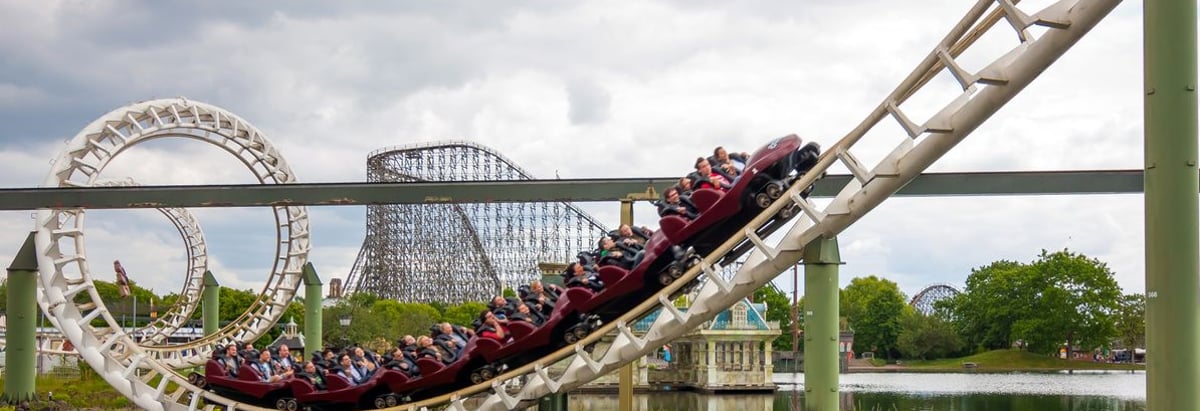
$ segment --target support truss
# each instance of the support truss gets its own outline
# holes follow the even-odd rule
[[[608,229],[568,202],[496,203],[449,203],[449,199],[430,199],[431,204],[401,204],[368,206],[366,239],[347,281],[347,292],[370,292],[380,297],[409,302],[445,302],[484,301],[508,288],[515,290],[539,276],[538,262],[562,263],[571,260],[577,252],[589,248]],[[368,156],[368,181],[375,182],[456,181],[512,181],[533,179],[530,174],[497,152],[473,143],[456,141],[431,143],[381,149]]]

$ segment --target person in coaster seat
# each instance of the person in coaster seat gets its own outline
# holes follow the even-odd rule
[[[550,315],[553,311],[553,306],[547,306],[541,297],[531,295],[522,301],[529,307],[531,311],[540,315],[543,319]]]
[[[459,347],[460,351],[474,335],[473,331],[464,328],[460,326],[451,324],[447,322],[438,323],[439,334],[445,335],[454,340],[455,344]]]
[[[492,311],[483,311],[479,317],[480,326],[476,331],[476,335],[481,338],[493,339],[502,343],[507,342],[510,338],[506,328],[502,321],[498,319]]]
[[[457,346],[455,342],[446,335],[441,335],[438,337],[433,339],[433,343],[439,350],[442,354],[441,360],[445,364],[450,364],[457,360],[459,353],[463,347]]]
[[[238,353],[238,348],[236,343],[232,343],[225,347],[225,355],[220,361],[227,373],[231,377],[238,377],[238,370],[243,362],[243,358]]]
[[[385,362],[385,367],[388,368],[400,371],[410,377],[414,377],[420,374],[415,372],[416,370],[416,366],[414,360],[410,358],[400,346],[392,349],[389,360]]]
[[[688,175],[680,178],[677,183],[674,187],[683,195],[689,195],[693,189],[695,180],[690,172]]]
[[[489,310],[501,314],[506,317],[512,314],[515,308],[515,301],[510,300],[507,298],[497,294],[488,305]]]
[[[675,187],[670,187],[664,191],[663,200],[657,203],[658,213],[660,217],[665,217],[669,215],[678,215],[688,220],[692,220],[698,217],[698,212],[691,207],[684,203],[679,190]]]
[[[568,288],[575,287],[586,287],[590,289],[594,292],[602,290],[604,286],[603,282],[599,280],[598,274],[592,271],[585,270],[582,264],[576,263],[569,264],[564,274],[564,282]]]
[[[612,237],[606,235],[599,240],[600,254],[600,266],[611,265],[617,265],[627,270],[632,269],[634,262],[634,254],[620,249]]]
[[[526,304],[522,302],[518,304],[515,312],[509,318],[510,321],[524,321],[539,326],[544,322],[544,318],[538,313],[534,311]]]
[[[642,249],[653,233],[647,227],[632,227],[628,224],[621,224],[617,230],[609,233],[609,236],[614,239],[618,246],[637,251]]]
[[[303,371],[295,375],[306,379],[318,390],[325,390],[326,386],[323,373],[319,370],[314,362],[310,361],[304,363],[303,367]]]
[[[721,146],[714,148],[713,155],[707,158],[707,159],[714,171],[721,174],[731,181],[738,176],[749,162],[749,154],[744,152],[740,153],[729,153]]]
[[[299,370],[299,366],[291,356],[289,347],[285,345],[280,345],[278,349],[278,358],[273,359],[272,362],[275,368],[275,373],[282,373],[286,371],[290,371],[294,372]]]
[[[730,181],[720,174],[714,171],[706,158],[702,157],[698,157],[695,162],[695,179],[694,188],[697,189],[709,188],[718,190],[725,193],[731,186]]]
[[[345,377],[354,385],[358,385],[366,381],[367,376],[362,374],[353,364],[350,354],[343,353],[339,357],[339,362],[340,374]]]
[[[440,362],[445,362],[446,355],[440,346],[436,344],[432,338],[428,336],[422,336],[417,338],[418,350],[418,358],[429,358],[437,360]]]
[[[282,373],[275,372],[276,367],[272,363],[271,353],[269,349],[264,349],[259,354],[258,360],[255,366],[259,373],[260,382],[271,383],[276,382],[291,376],[293,372],[290,368],[286,371]]]
[[[365,351],[360,345],[353,348],[353,359],[356,365],[359,365],[364,360],[373,364],[372,370],[378,367],[379,363],[376,353]],[[360,372],[364,372],[368,371],[364,366],[360,366]]]
[[[541,313],[543,317],[549,316],[552,312],[559,295],[563,292],[558,286],[551,284],[549,288],[545,287],[540,281],[534,279],[529,288],[529,292],[521,298],[526,304],[530,305],[530,308]]]

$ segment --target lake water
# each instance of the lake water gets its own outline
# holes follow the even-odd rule
[[[863,411],[919,410],[924,411],[994,411],[1017,410],[1058,411],[1145,411],[1145,372],[1112,371],[1106,372],[1079,372],[1071,373],[870,373],[844,374],[840,375],[841,409]],[[661,392],[635,395],[636,410],[671,410],[708,411],[712,410],[765,411],[803,410],[803,374],[775,374],[775,382],[781,386],[776,394],[742,394],[706,395],[688,392]],[[617,410],[616,395],[574,394],[569,397],[569,409],[602,411]]]

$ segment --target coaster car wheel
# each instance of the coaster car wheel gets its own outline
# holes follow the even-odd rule
[[[675,279],[666,271],[659,274],[658,278],[660,285],[665,286],[670,284]]]
[[[764,191],[759,193],[754,196],[755,203],[758,207],[764,209],[770,206],[772,200]]]
[[[667,269],[667,273],[673,278],[678,278],[684,274],[685,269],[680,263],[676,262],[669,265]]]
[[[778,219],[786,221],[792,218],[796,215],[799,210],[799,207],[795,205],[791,205],[780,210],[778,214]]]
[[[479,384],[487,380],[487,379],[483,377],[481,373],[482,369],[474,371],[470,373],[470,380],[472,384]]]
[[[784,193],[785,189],[781,182],[777,181],[772,181],[766,185],[765,189],[765,193],[772,199],[778,199]]]
[[[574,334],[573,330],[569,330],[564,334],[563,338],[567,345],[573,345],[580,340]]]

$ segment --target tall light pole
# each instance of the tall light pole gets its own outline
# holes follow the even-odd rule
[[[342,329],[343,333],[342,332],[343,349],[348,349],[350,340],[348,336],[348,327],[350,326],[352,319],[352,315],[349,313],[343,313],[339,318],[339,323]]]

